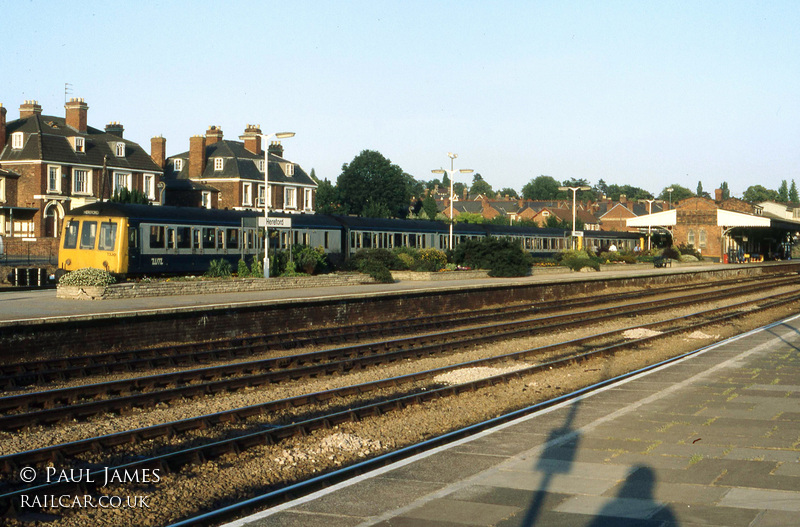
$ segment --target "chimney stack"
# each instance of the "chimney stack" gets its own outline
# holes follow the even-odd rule
[[[42,113],[42,108],[36,100],[27,100],[19,107],[20,115],[20,119],[28,118]]]
[[[6,142],[6,115],[7,111],[0,102],[0,153],[4,149]]]
[[[162,136],[159,136],[151,138],[151,159],[163,170],[166,165],[166,139]]]
[[[620,194],[619,199],[619,203],[624,204],[628,203],[627,202],[627,196],[624,194]]]
[[[210,125],[206,133],[206,146],[209,146],[218,142],[223,139],[223,133],[220,127],[212,125]]]
[[[715,190],[715,199],[718,203],[719,202],[723,201],[723,193],[722,189],[718,188],[716,189]]]
[[[116,136],[123,139],[124,127],[119,122],[113,121],[105,125],[105,133]]]
[[[66,113],[66,124],[70,127],[81,133],[86,133],[87,129],[87,119],[88,107],[83,98],[73,98],[65,105]]]
[[[245,149],[257,155],[262,155],[263,153],[261,142],[261,133],[260,125],[254,125],[248,124],[243,135],[239,138],[244,141],[244,145]],[[270,145],[270,153],[272,153],[272,148]]]
[[[190,137],[189,170],[189,179],[197,179],[201,178],[206,166],[206,142],[205,137],[198,135]]]
[[[280,142],[281,141],[272,141],[269,147],[269,153],[278,157],[283,158],[284,149]]]

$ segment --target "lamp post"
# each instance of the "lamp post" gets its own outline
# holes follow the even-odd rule
[[[670,188],[664,189],[668,192],[669,196],[669,205],[671,209],[672,207],[672,205],[671,196],[674,189],[672,187],[668,187]]]
[[[259,134],[264,144],[264,212],[265,226],[264,249],[263,274],[264,278],[270,278],[269,265],[268,248],[269,244],[268,221],[269,216],[268,212],[269,206],[268,198],[269,194],[269,178],[268,174],[269,162],[269,144],[272,139],[280,139],[293,137],[296,134],[293,132],[280,132],[269,134]]]
[[[461,173],[472,173],[473,169],[459,169],[457,172],[453,167],[454,159],[458,157],[456,153],[449,153],[447,154],[451,161],[451,170],[443,169],[436,169],[432,170],[432,173],[441,174],[448,174],[450,179],[450,214],[449,237],[449,249],[452,250],[454,246],[453,241],[453,201],[454,203],[453,185],[454,177],[456,172]]]
[[[573,193],[573,201],[572,210],[573,214],[572,229],[573,245],[573,249],[575,249],[576,241],[576,194],[578,190],[591,190],[591,187],[589,186],[569,187],[563,186],[558,188],[558,190],[563,191],[571,190]]]
[[[639,199],[639,202],[643,203],[646,202],[648,203],[648,215],[652,215],[652,203],[660,200],[652,199]],[[650,224],[651,220],[648,220],[648,226],[647,235],[648,243],[647,250],[649,251],[651,248],[651,228]]]

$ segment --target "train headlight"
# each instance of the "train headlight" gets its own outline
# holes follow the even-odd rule
[[[71,259],[67,259],[64,264],[68,266],[72,264]]]

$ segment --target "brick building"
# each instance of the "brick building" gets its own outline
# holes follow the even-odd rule
[[[203,137],[199,135],[190,137],[190,150],[168,158],[166,166],[166,204],[244,210],[255,210],[263,207],[265,154],[269,157],[268,170],[270,210],[292,213],[313,213],[317,184],[299,165],[284,158],[282,146],[278,141],[268,145],[265,153],[260,127],[248,124],[240,141],[225,140],[219,127],[211,126]]]
[[[88,106],[83,99],[72,99],[65,105],[66,117],[43,115],[41,106],[35,101],[26,101],[20,107],[19,119],[7,121],[7,110],[0,104],[0,236],[38,238],[58,238],[63,216],[73,208],[111,197],[115,191],[123,188],[140,191],[152,202],[158,202],[158,186],[163,172],[164,152],[156,150],[158,145],[163,145],[163,139],[153,138],[153,158],[137,144],[123,138],[124,126],[114,121],[101,130],[88,126]]]

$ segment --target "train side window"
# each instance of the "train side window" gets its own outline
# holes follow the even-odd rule
[[[224,229],[217,229],[217,248],[219,249],[223,249],[225,248],[224,241]]]
[[[93,221],[84,221],[81,232],[80,249],[94,249],[95,245],[96,238],[97,232],[97,222]]]
[[[195,228],[197,229],[193,229],[192,240],[192,247],[193,249],[197,249],[201,248],[201,233],[200,229]]]
[[[167,249],[174,249],[175,247],[175,229],[173,228],[168,228],[166,231],[166,235]]]
[[[202,233],[202,249],[214,249],[215,245],[216,229],[212,228],[203,228]]]
[[[158,248],[162,249],[165,248],[165,228],[166,227],[162,226],[150,225],[149,246],[151,248]]]
[[[227,229],[226,243],[226,247],[230,249],[239,249],[239,229]]]
[[[176,245],[178,249],[189,249],[192,247],[191,242],[191,227],[177,227],[176,230]]]
[[[67,224],[65,229],[64,242],[64,249],[73,249],[77,247],[78,237],[79,221],[75,220],[70,220]]]
[[[139,244],[138,243],[138,229],[133,227],[129,227],[128,232],[128,245],[129,249],[138,249]]]
[[[112,251],[115,249],[115,245],[117,230],[117,223],[103,222],[100,226],[100,233],[98,245],[98,250]]]
[[[324,236],[323,247],[326,249],[330,248],[329,247],[329,232],[327,231],[324,232]]]

